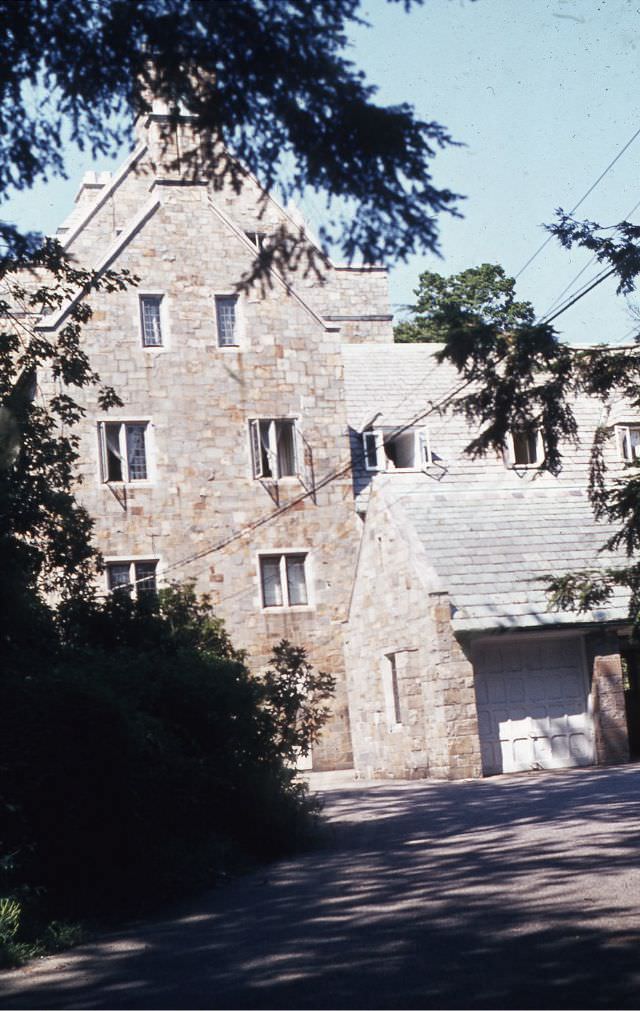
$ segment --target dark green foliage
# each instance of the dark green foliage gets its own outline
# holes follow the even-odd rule
[[[374,89],[346,57],[348,27],[359,22],[360,0],[110,0],[45,0],[28,4],[6,0],[0,3],[0,119],[0,195],[12,187],[30,187],[37,177],[64,173],[64,132],[96,153],[112,151],[132,130],[119,124],[149,110],[149,94],[163,97],[172,109],[186,108],[213,137],[234,151],[235,157],[270,189],[277,178],[290,194],[310,188],[350,202],[349,211],[337,218],[320,238],[338,242],[348,260],[357,254],[370,261],[400,257],[437,246],[436,214],[454,209],[455,194],[433,186],[429,164],[436,150],[452,142],[438,123],[418,121],[408,104],[386,107],[374,103]],[[246,173],[215,144],[216,158],[207,168],[216,185],[225,179],[240,188]],[[4,225],[0,234],[11,253],[33,247],[33,240]],[[40,88],[48,98],[36,104],[28,89]]]
[[[283,638],[273,649],[270,666],[263,675],[264,706],[274,725],[279,751],[293,762],[297,755],[307,755],[313,744],[317,743],[322,729],[331,712],[325,704],[335,693],[336,681],[333,675],[315,670],[308,661],[305,647],[295,646]]]
[[[571,402],[581,393],[601,399],[604,408],[623,401],[629,417],[640,417],[640,349],[598,347],[577,351],[561,341],[552,325],[535,322],[532,306],[515,301],[514,282],[499,268],[484,265],[447,279],[431,274],[422,274],[417,308],[421,314],[415,322],[402,324],[398,340],[442,339],[444,346],[437,357],[451,361],[460,373],[461,383],[451,394],[447,407],[464,413],[481,431],[466,449],[473,456],[502,450],[509,430],[538,429],[542,431],[546,454],[543,466],[556,474],[562,467],[562,443],[578,438]],[[623,548],[630,560],[630,565],[548,576],[551,605],[583,612],[606,603],[619,586],[630,591],[630,618],[637,628],[640,621],[640,565],[635,561],[640,545],[640,464],[637,459],[627,463],[625,478],[610,480],[603,448],[614,436],[612,427],[604,424],[597,429],[592,442],[588,493],[596,517],[613,525],[608,537],[603,529],[603,549]],[[590,221],[578,222],[559,210],[557,223],[548,228],[565,247],[581,246],[591,251],[608,269],[602,277],[616,275],[620,294],[634,292],[640,272],[640,227],[623,222],[614,229],[605,229]]]
[[[269,859],[294,850],[313,835],[313,804],[287,763],[292,751],[281,708],[274,712],[271,692],[251,676],[222,627],[191,589],[172,587],[154,608],[117,594],[104,603],[74,604],[72,641],[65,635],[70,612],[61,618],[61,631],[47,657],[36,647],[29,657],[12,659],[0,680],[0,808],[2,815],[0,893],[20,899],[24,888],[41,890],[40,902],[57,917],[126,913],[156,905],[187,890],[215,882],[220,873],[244,861]],[[307,680],[310,684],[303,651],[288,647]],[[306,726],[317,726],[312,717],[309,710]]]
[[[499,265],[485,263],[448,277],[427,270],[420,275],[418,286],[415,290],[416,302],[410,309],[414,318],[399,323],[394,330],[395,342],[446,342],[453,331],[487,325],[502,333],[508,333],[519,327],[533,325],[535,315],[531,303],[515,301],[515,281],[507,276]]]

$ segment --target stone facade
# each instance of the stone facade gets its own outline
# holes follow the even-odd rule
[[[437,589],[437,579],[409,527],[398,526],[384,500],[377,499],[371,504],[363,537],[349,619],[345,650],[356,771],[365,776],[411,778],[425,777],[457,779],[482,775],[472,666],[452,632],[448,594]]]
[[[368,339],[391,340],[385,272],[379,269],[329,269],[322,283],[301,277],[295,290],[274,273],[269,284],[239,295],[236,304],[237,346],[221,347],[216,322],[216,296],[231,296],[253,262],[257,248],[245,231],[293,226],[290,217],[249,178],[239,195],[166,165],[158,154],[161,117],[152,117],[136,151],[113,179],[91,176],[81,190],[79,206],[60,232],[69,253],[81,263],[128,270],[139,279],[136,288],[92,297],[93,316],[85,331],[85,349],[95,370],[118,391],[124,406],[102,414],[91,392],[83,398],[86,416],[80,431],[80,499],[95,519],[95,542],[109,564],[155,560],[158,580],[194,580],[198,591],[208,592],[236,647],[246,649],[255,670],[267,663],[273,644],[283,638],[307,646],[312,664],[337,676],[338,686],[330,722],[314,755],[314,768],[350,768],[352,757],[343,659],[343,629],[354,571],[361,526],[353,507],[341,348],[343,340],[358,340],[366,326]],[[296,421],[296,475],[262,481],[254,477],[250,425],[254,418]],[[100,424],[144,424],[148,473],[146,480],[106,481],[100,454]],[[279,557],[292,552],[303,555],[308,605],[264,607],[260,577],[261,555]],[[140,298],[161,296],[162,346],[142,347]],[[43,329],[54,329],[62,320],[50,319]]]
[[[89,174],[81,188],[76,209],[59,231],[67,250],[83,267],[126,269],[139,280],[135,288],[92,296],[93,316],[85,331],[85,348],[94,369],[119,393],[124,405],[103,415],[92,392],[84,395],[85,418],[80,428],[80,498],[95,520],[96,543],[111,568],[156,563],[158,583],[189,580],[209,595],[237,647],[246,649],[253,669],[266,665],[274,643],[283,638],[307,647],[311,663],[338,678],[332,717],[312,757],[315,769],[350,768],[365,776],[463,778],[482,776],[482,754],[473,655],[474,637],[535,627],[542,636],[560,625],[592,628],[622,622],[626,608],[577,620],[575,614],[549,615],[539,574],[588,564],[602,541],[584,497],[588,442],[575,449],[560,479],[532,470],[518,472],[500,456],[470,463],[463,453],[471,434],[462,415],[444,416],[433,407],[457,379],[435,363],[430,347],[394,347],[384,268],[325,265],[322,275],[301,268],[285,277],[272,270],[268,284],[239,288],[255,260],[261,234],[303,235],[298,212],[281,207],[245,172],[240,192],[212,180],[184,155],[200,143],[187,121],[172,131],[160,110],[139,126],[139,145],[115,176]],[[620,761],[627,757],[620,659],[601,634],[591,650],[597,761]],[[362,432],[374,420],[381,433],[426,422],[433,456],[396,474],[377,474],[365,461]],[[128,439],[130,427],[144,432],[145,477],[114,477],[108,473],[109,440]],[[284,476],[256,473],[263,439],[279,439],[285,426],[296,463]],[[140,313],[144,297],[158,303],[161,340],[145,347]],[[218,305],[235,298],[233,342],[220,340]],[[266,600],[265,560],[278,567],[281,600]],[[289,558],[302,570],[306,602],[291,599]],[[584,402],[581,416],[594,428],[600,408]],[[42,322],[42,330],[55,330],[64,320],[64,310]],[[307,263],[319,253],[309,239]]]

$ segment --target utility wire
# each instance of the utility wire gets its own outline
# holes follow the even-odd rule
[[[588,292],[596,281],[604,280],[608,272],[608,268],[605,267],[582,284],[573,294],[557,305],[556,313],[563,311],[576,301],[580,297]],[[549,311],[537,321],[540,323],[547,322],[549,317]]]
[[[640,127],[632,136],[595,181],[569,212],[571,216],[595,189],[610,170],[622,156],[640,134]],[[515,276],[516,281],[544,249],[552,239],[553,235],[549,234],[540,246],[526,262]]]
[[[597,256],[594,254],[569,283],[560,293],[549,306],[541,318],[542,322],[555,307],[559,304],[566,293],[571,290],[576,282],[589,267],[597,261]],[[630,211],[623,218],[624,221],[629,221],[635,212],[640,206],[639,200]]]
[[[217,541],[170,564],[162,572],[163,577],[167,574],[217,552],[227,546],[284,515],[300,503],[313,496],[319,490],[327,486],[353,469],[355,461],[351,455],[349,460],[330,471],[310,489],[303,492],[284,505],[261,516]],[[395,438],[431,414],[444,408],[460,393],[470,385],[474,380],[470,378],[450,389],[442,398],[414,416],[407,422],[394,428],[389,434],[389,438]],[[131,589],[139,583],[149,582],[144,579],[133,580],[117,589]]]
[[[544,321],[547,324],[551,323],[597,286],[615,273],[615,269],[611,268],[600,275],[587,288],[577,295],[550,317]]]

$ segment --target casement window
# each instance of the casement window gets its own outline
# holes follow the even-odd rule
[[[520,467],[539,467],[543,463],[545,455],[542,434],[538,428],[518,429],[509,433],[507,437],[507,448],[506,455],[508,465],[515,468]]]
[[[148,422],[101,422],[98,427],[100,450],[101,474],[103,482],[131,482],[148,480],[149,475],[147,438],[148,430]]]
[[[432,463],[432,459],[427,428],[409,428],[399,432],[394,429],[373,429],[362,432],[365,469],[373,471],[416,470],[423,470]]]
[[[163,336],[162,304],[163,298],[159,295],[142,295],[140,299],[140,308],[142,343],[143,347],[163,347]]]
[[[232,347],[239,345],[238,332],[237,307],[237,296],[215,295],[215,302],[216,322],[217,328],[218,346],[223,347]]]
[[[303,553],[283,553],[261,555],[259,561],[262,601],[262,605],[265,609],[276,608],[287,608],[308,605],[309,601],[307,586],[307,555]]]
[[[296,476],[299,472],[299,461],[302,455],[299,443],[299,434],[296,421],[292,419],[254,419],[249,422],[253,475],[255,479],[271,479],[275,480],[285,477]]]
[[[619,458],[626,462],[631,463],[640,461],[640,425],[615,425]]]
[[[128,561],[106,562],[106,568],[107,584],[109,591],[124,592],[137,598],[157,592],[156,572],[157,566],[157,560],[150,560],[146,561]]]

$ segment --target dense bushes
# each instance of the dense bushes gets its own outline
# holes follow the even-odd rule
[[[217,621],[189,587],[165,591],[159,606],[152,601],[137,604],[121,593],[105,602],[68,606],[55,617],[45,654],[35,646],[12,651],[0,680],[0,801],[3,818],[0,861],[0,896],[43,908],[56,917],[80,917],[137,911],[194,887],[215,881],[219,873],[240,861],[271,858],[300,846],[314,830],[313,805],[285,760],[291,752],[282,735],[282,708],[272,702],[275,683],[279,700],[288,698],[285,681],[298,686],[301,672],[295,666],[279,680],[273,670],[267,683],[253,678]],[[307,664],[303,650],[297,660]]]

